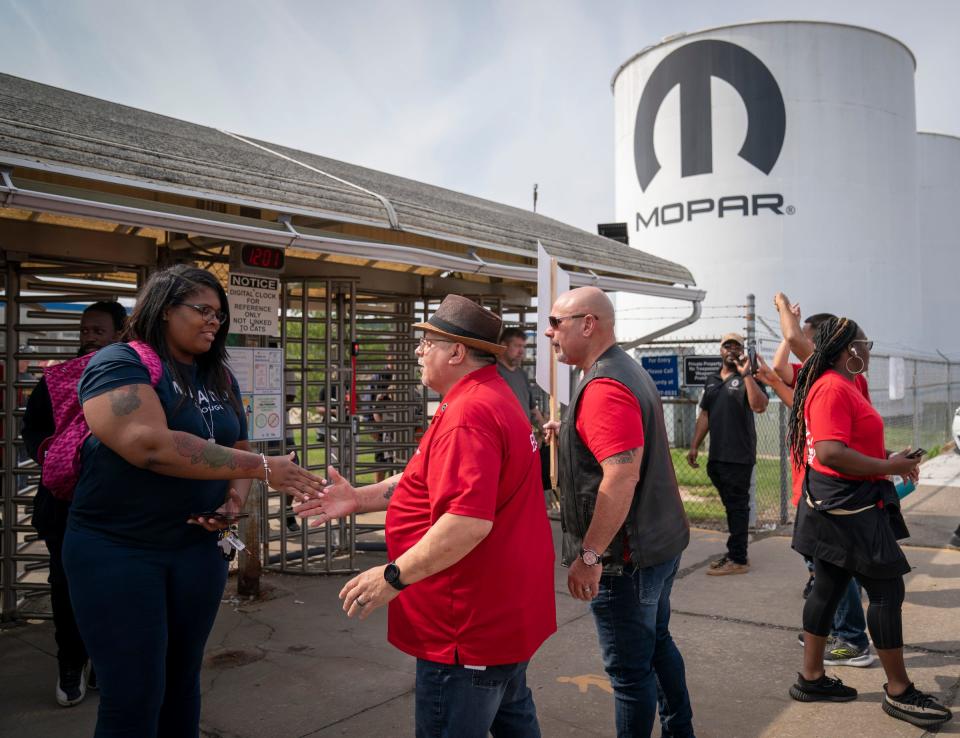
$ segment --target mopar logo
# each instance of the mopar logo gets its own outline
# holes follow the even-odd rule
[[[712,173],[711,77],[716,77],[729,83],[743,100],[747,114],[747,134],[738,155],[764,173],[769,174],[778,159],[785,137],[785,110],[782,94],[772,74],[756,56],[740,46],[720,40],[701,40],[682,46],[665,57],[653,71],[642,93],[637,112],[634,136],[634,150],[636,170],[641,190],[645,191],[661,167],[654,151],[654,124],[664,98],[675,86],[680,85],[681,177]]]
[[[783,195],[776,193],[769,194],[729,195],[718,199],[708,198],[696,199],[656,206],[646,215],[638,211],[636,215],[636,229],[653,227],[691,221],[695,217],[713,213],[716,217],[723,218],[729,215],[755,216],[765,209],[774,215],[792,214],[796,211],[793,206],[783,206]]]

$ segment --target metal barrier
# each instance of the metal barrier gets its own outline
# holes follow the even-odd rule
[[[2,405],[4,446],[0,506],[0,620],[50,617],[47,577],[48,552],[31,525],[34,498],[39,480],[39,469],[28,456],[20,438],[20,425],[27,399],[38,381],[46,364],[73,358],[79,345],[79,320],[84,307],[94,301],[135,295],[137,287],[144,277],[144,271],[136,267],[32,259],[29,263],[8,261],[3,272],[4,297],[2,306],[5,329],[2,338],[4,355]]]

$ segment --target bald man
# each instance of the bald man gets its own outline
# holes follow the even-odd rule
[[[559,433],[559,482],[563,526],[562,563],[569,567],[568,588],[574,598],[589,602],[597,627],[604,664],[614,690],[617,733],[621,736],[650,736],[660,701],[661,732],[666,736],[693,736],[692,717],[682,657],[669,632],[670,594],[681,556],[689,541],[689,529],[673,467],[661,402],[655,384],[645,370],[616,344],[613,305],[601,289],[585,287],[562,294],[552,308],[546,333],[559,360],[583,370],[583,377],[572,396],[562,422],[546,424],[551,433]]]

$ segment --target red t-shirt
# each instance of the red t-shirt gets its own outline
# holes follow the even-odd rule
[[[805,406],[805,416],[807,431],[807,459],[812,468],[824,474],[844,478],[859,478],[841,474],[821,464],[816,457],[815,443],[829,440],[838,441],[866,456],[882,459],[886,458],[883,419],[855,384],[834,370],[828,370],[811,387]],[[883,475],[870,478],[883,479]]]
[[[621,383],[613,379],[601,378],[590,382],[581,394],[576,417],[576,431],[599,463],[618,453],[643,446],[644,440],[642,413],[636,397]],[[629,541],[624,533],[624,562],[630,562]]]
[[[797,505],[802,494],[802,487],[804,474],[805,470],[803,465],[798,467],[794,462],[791,453],[792,491],[792,505]],[[862,374],[856,374],[853,379],[855,385],[867,402],[872,404],[869,392],[868,383],[866,377]],[[795,386],[797,376],[803,364],[790,364],[794,371],[792,382],[787,383],[791,388]]]
[[[543,497],[538,446],[525,413],[494,365],[470,373],[448,392],[405,470],[387,510],[386,539],[389,559],[394,560],[418,542],[443,514],[450,513],[494,521],[488,537],[457,563],[404,589],[389,605],[388,639],[396,648],[418,658],[445,663],[488,666],[526,661],[556,629],[553,540]]]
[[[621,383],[612,379],[601,378],[591,381],[583,391],[579,403],[576,420],[576,431],[599,463],[617,453],[644,446],[642,414],[637,398]]]

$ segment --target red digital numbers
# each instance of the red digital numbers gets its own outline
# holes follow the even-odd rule
[[[246,245],[242,247],[241,257],[242,263],[247,266],[264,269],[279,270],[283,268],[284,262],[284,254],[283,250],[264,246],[250,245]]]

